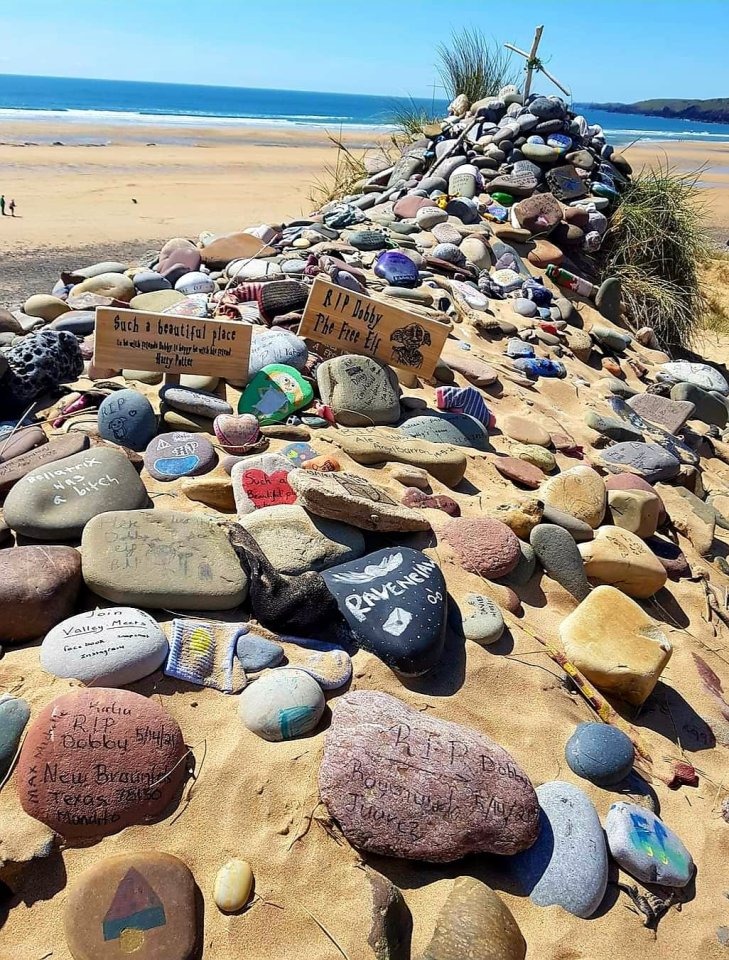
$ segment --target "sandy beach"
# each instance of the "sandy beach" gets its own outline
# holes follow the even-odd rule
[[[18,202],[17,217],[0,219],[0,298],[14,302],[31,292],[46,292],[61,269],[97,259],[94,250],[103,248],[105,255],[129,259],[173,236],[196,237],[201,231],[228,232],[248,223],[291,219],[311,211],[309,195],[326,164],[335,163],[337,150],[324,130],[254,127],[216,127],[104,126],[64,122],[63,126],[25,122],[4,125],[0,139],[0,192]],[[686,170],[702,169],[700,180],[705,187],[709,225],[722,242],[729,234],[729,144],[662,143],[632,145],[627,154],[635,168],[665,162]],[[351,130],[343,138],[354,151],[377,147],[378,134]],[[340,137],[340,128],[333,128],[330,135]]]

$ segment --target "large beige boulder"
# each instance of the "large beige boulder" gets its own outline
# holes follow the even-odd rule
[[[658,558],[636,534],[617,526],[604,526],[596,531],[594,539],[579,545],[587,577],[596,584],[611,584],[634,598],[649,598],[663,587],[667,578],[666,570]]]

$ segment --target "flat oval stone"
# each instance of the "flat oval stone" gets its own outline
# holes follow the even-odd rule
[[[69,887],[64,906],[64,927],[67,944],[74,960],[105,960],[132,955],[137,960],[192,960],[199,935],[196,886],[192,873],[180,859],[165,853],[145,852],[104,857],[83,872]]]
[[[217,459],[214,448],[208,439],[198,434],[176,431],[174,432],[161,434],[153,439],[145,451],[144,458],[145,467],[153,478],[163,481],[170,481],[183,477],[197,476],[206,473],[214,467]]]
[[[324,710],[325,702],[321,687],[309,674],[297,669],[279,668],[251,683],[240,695],[239,714],[242,721],[249,730],[263,739],[271,741],[283,741],[305,735],[316,727]]]
[[[76,679],[88,686],[118,687],[132,683],[150,674],[161,666],[168,653],[168,644],[164,633],[157,621],[143,611],[127,607],[112,607],[79,614],[62,622],[49,631],[40,647],[40,663],[45,671],[58,677]]]
[[[24,452],[19,451],[12,456],[0,462],[0,495],[6,494],[20,479],[32,471],[43,466],[68,457],[87,449],[89,445],[89,437],[79,434],[68,434],[37,446]],[[8,442],[0,438],[0,447],[7,453],[12,450],[13,439]],[[21,436],[26,431],[21,431],[17,436]]]
[[[308,654],[304,659],[288,657],[290,666],[308,674],[326,691],[338,689],[348,683],[351,678],[353,666],[350,656],[343,650],[322,642],[322,649]]]
[[[505,626],[503,615],[497,604],[489,597],[482,595],[471,593],[466,596],[466,605],[472,609],[473,613],[462,619],[462,629],[466,638],[487,646],[497,642],[502,636]]]
[[[530,543],[547,575],[564,587],[576,600],[581,601],[589,594],[590,586],[584,568],[582,557],[572,534],[562,527],[551,523],[540,523],[531,532]]]
[[[266,454],[247,458],[235,464],[231,471],[231,477],[237,512],[241,517],[258,509],[294,504],[297,498],[288,481],[288,475],[293,468],[289,461],[279,454]]]
[[[642,477],[649,483],[672,479],[677,475],[680,469],[680,462],[663,447],[655,443],[642,443],[635,441],[627,441],[616,444],[601,452],[601,457],[608,469],[614,472],[618,472],[624,468]]]
[[[155,608],[165,607],[175,610],[224,610],[238,606],[247,596],[248,582],[227,536],[215,523],[198,514],[158,510],[143,510],[126,513],[115,511],[97,516],[86,526],[81,544],[83,576],[87,586],[101,596],[117,604]]]
[[[373,653],[399,673],[415,676],[425,673],[439,661],[443,651],[446,623],[446,586],[440,567],[424,553],[405,547],[384,549],[325,571],[322,575],[340,610],[361,646]]]
[[[540,489],[540,499],[546,504],[564,512],[588,524],[592,529],[596,529],[603,521],[606,509],[607,497],[604,481],[596,471],[587,466],[576,466],[545,480]]]
[[[531,489],[537,489],[545,478],[543,471],[526,460],[516,457],[497,457],[492,462],[500,474],[518,485]]]
[[[402,424],[399,429],[406,436],[439,444],[448,444],[459,447],[469,447],[484,451],[489,447],[488,432],[484,425],[474,417],[463,413],[452,413],[440,411],[432,411],[424,415],[413,417]]]
[[[576,774],[599,786],[612,786],[627,777],[633,766],[635,752],[633,744],[629,737],[620,729],[607,723],[585,722],[578,725],[565,747],[565,756],[570,769]]]
[[[99,688],[92,690],[77,690],[57,698],[46,705],[29,728],[20,756],[16,776],[21,804],[28,815],[45,823],[68,840],[113,834],[127,826],[157,818],[170,803],[186,773],[183,761],[186,751],[182,734],[175,720],[157,702],[126,690]]]
[[[527,445],[538,445],[546,448],[551,445],[550,433],[533,420],[513,415],[508,415],[499,424],[504,434],[511,439]]]
[[[4,693],[0,698],[0,778],[4,778],[13,763],[20,739],[30,716],[30,707],[24,699],[15,697]]]
[[[25,536],[45,541],[72,539],[79,536],[90,519],[108,511],[133,511],[146,507],[149,501],[146,489],[129,459],[121,452],[112,449],[96,448],[70,456],[49,466],[37,467],[16,483],[6,499],[4,509],[5,520],[12,529]]]
[[[302,371],[306,364],[308,356],[308,348],[304,340],[288,330],[279,328],[257,332],[254,327],[254,335],[252,339],[248,376],[252,378],[265,367],[272,364],[283,364]]]
[[[375,274],[394,286],[408,288],[417,286],[420,282],[419,271],[412,259],[405,254],[398,251],[390,250],[382,253],[375,262],[374,267]]]
[[[240,633],[236,645],[236,655],[246,673],[255,673],[262,670],[278,666],[284,658],[284,649],[280,644],[251,632],[246,627],[244,631]]]
[[[0,639],[5,643],[18,643],[39,637],[73,613],[81,583],[81,557],[77,550],[64,546],[21,546],[13,549],[0,550]]]
[[[672,887],[683,887],[687,885],[694,873],[694,864],[691,855],[678,836],[651,811],[634,803],[619,801],[611,806],[606,817],[605,830],[611,855],[624,870],[642,882]]]
[[[4,463],[48,443],[48,438],[40,426],[33,425],[17,430],[9,437],[4,436],[0,437],[0,464]]]
[[[537,797],[529,780],[513,758],[502,747],[470,728],[442,720],[413,709],[395,698],[380,692],[358,691],[345,694],[334,702],[332,723],[326,738],[319,778],[320,796],[352,846],[370,853],[433,862],[451,862],[471,853],[513,854],[532,845],[539,829]],[[498,804],[486,798],[499,797]],[[367,784],[377,783],[376,792]]]
[[[659,379],[667,380],[674,383],[683,382],[695,385],[707,391],[715,391],[724,396],[729,395],[729,384],[720,372],[707,364],[684,361],[672,361],[661,365],[659,369]]]
[[[455,552],[464,569],[488,579],[502,577],[510,573],[517,565],[520,555],[519,540],[510,528],[499,520],[481,517],[462,517],[449,520],[439,531],[441,537]]]
[[[233,408],[226,400],[210,392],[190,389],[182,386],[171,385],[163,387],[160,391],[160,398],[170,407],[185,413],[191,413],[195,415],[208,418],[212,420],[219,415],[233,415]]]
[[[600,905],[606,891],[608,875],[608,857],[599,817],[590,799],[578,787],[566,782],[554,781],[540,785],[536,791],[540,806],[539,833],[535,845],[511,859],[510,865],[532,902],[539,906],[557,905],[574,915],[585,919],[593,915]]]
[[[242,909],[249,900],[253,887],[253,873],[249,862],[235,858],[226,862],[220,869],[216,875],[213,892],[213,898],[220,911],[227,913],[233,913]]]
[[[472,877],[463,876],[456,878],[448,898],[438,916],[433,937],[422,955],[422,960],[466,960],[469,954],[463,954],[466,943],[471,957],[480,960],[525,960],[527,944],[511,912],[498,895],[482,882]]]
[[[111,394],[104,399],[98,408],[98,421],[99,435],[104,439],[140,452],[144,450],[155,435],[157,427],[157,417],[148,399],[137,390],[125,389]]]

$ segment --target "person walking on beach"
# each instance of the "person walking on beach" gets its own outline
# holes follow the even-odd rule
[[[16,204],[14,199],[11,199],[9,204],[9,208],[11,216],[14,217],[15,215]]]
[[[4,216],[6,215],[5,210],[5,199],[4,195],[0,195],[0,213]]]

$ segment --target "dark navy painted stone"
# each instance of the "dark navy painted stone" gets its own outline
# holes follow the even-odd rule
[[[374,271],[377,276],[383,278],[392,286],[413,288],[420,282],[418,269],[414,262],[407,255],[397,251],[387,251],[379,256],[374,266]]]
[[[623,780],[631,771],[634,760],[634,747],[629,737],[621,730],[608,724],[593,722],[586,722],[578,725],[575,731],[566,744],[565,754],[568,765],[575,774],[599,786],[611,786]]]
[[[438,565],[423,553],[404,547],[381,550],[369,555],[324,571],[321,575],[360,645],[376,655],[396,671],[409,676],[423,675],[437,664],[442,654],[445,636],[447,606],[445,581]]]
[[[192,434],[181,431],[161,434],[150,443],[144,454],[144,464],[151,476],[158,480],[169,481],[181,477],[194,476],[206,473],[214,467],[216,460],[215,450],[209,440],[198,434]]]
[[[124,389],[111,394],[103,400],[98,409],[98,423],[100,436],[106,440],[127,447],[136,451],[143,451],[155,435],[157,427],[157,419],[152,405],[144,395],[133,389]]]
[[[25,700],[10,695],[0,696],[0,779],[4,778],[15,756],[20,738],[30,716],[30,709]]]
[[[487,430],[479,420],[467,414],[431,411],[426,414],[409,419],[399,427],[400,431],[410,437],[438,443],[470,447],[483,451],[489,448]]]

